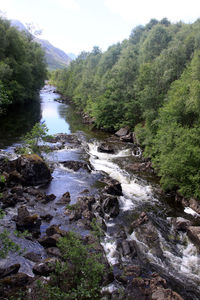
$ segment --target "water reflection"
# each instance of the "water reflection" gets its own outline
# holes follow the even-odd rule
[[[48,134],[63,133],[74,133],[78,131],[82,131],[90,138],[94,137],[100,139],[106,138],[106,134],[94,129],[93,126],[85,124],[82,121],[80,114],[78,114],[73,106],[64,104],[57,101],[56,100],[61,96],[55,92],[55,88],[47,85],[41,90],[40,94],[40,98],[38,97],[37,101],[33,101],[27,105],[23,105],[13,108],[11,108],[6,116],[1,116],[0,121],[0,148],[5,148],[15,143],[19,143],[27,132],[31,130],[35,123],[40,121],[41,119],[46,122],[47,128],[49,129]]]
[[[15,143],[18,143],[22,139],[25,134],[31,130],[35,123],[40,121],[41,117],[40,99],[38,98],[28,104],[24,105],[19,105],[14,107],[10,107],[10,108],[6,116],[1,116],[0,119],[0,148],[5,148]]]
[[[48,133],[49,134],[62,133],[60,132],[66,133],[70,133],[69,125],[66,121],[62,115],[60,115],[59,111],[62,110],[63,115],[65,115],[67,110],[67,106],[63,104],[56,101],[55,100],[59,98],[59,95],[55,93],[55,89],[54,88],[49,86],[45,86],[41,93],[40,92],[41,102],[42,118],[45,122],[49,130]]]

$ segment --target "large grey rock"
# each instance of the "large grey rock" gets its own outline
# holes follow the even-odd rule
[[[49,169],[45,162],[42,159],[42,158],[35,154],[30,154],[32,155],[23,155],[16,160],[15,163],[15,169],[10,173],[10,177],[9,180],[12,181],[16,182],[20,182],[24,185],[38,185],[47,183],[52,179],[51,174]],[[11,165],[14,165],[13,161]]]
[[[115,135],[119,136],[117,137],[127,136],[129,133],[129,128],[127,127],[123,127],[125,128],[122,128],[115,133]]]

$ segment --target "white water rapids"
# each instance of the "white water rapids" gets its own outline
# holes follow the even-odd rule
[[[126,171],[121,169],[113,160],[120,157],[122,159],[135,154],[129,149],[121,150],[114,154],[98,152],[98,142],[88,143],[90,158],[90,162],[94,169],[98,171],[102,171],[108,174],[112,178],[117,180],[121,183],[123,194],[120,198],[119,196],[120,212],[133,211],[146,203],[153,206],[155,204],[159,205],[159,200],[153,196],[153,187],[143,180],[136,179],[136,176],[131,176]],[[162,250],[164,258],[163,260],[155,256],[141,240],[137,237],[134,232],[128,236],[127,240],[135,240],[138,246],[149,262],[157,266],[165,272],[167,271],[169,275],[171,275],[185,282],[190,282],[198,286],[200,282],[200,270],[199,266],[200,262],[200,256],[198,250],[190,241],[185,233],[179,232],[177,237],[179,240],[184,242],[172,246],[176,248],[177,255],[171,251],[171,247],[168,240],[167,242],[162,235],[158,230],[159,242],[159,246]],[[117,242],[115,237],[107,233],[102,243],[108,259],[111,265],[114,265],[118,263]],[[118,219],[118,217],[107,222],[107,227],[114,227]]]

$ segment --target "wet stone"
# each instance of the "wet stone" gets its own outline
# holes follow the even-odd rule
[[[0,278],[3,278],[10,275],[15,274],[19,271],[20,267],[20,264],[15,264],[8,267],[6,267],[4,268],[0,267]]]
[[[41,261],[42,258],[40,254],[32,252],[29,252],[25,254],[24,257],[25,258],[33,262],[37,262],[36,263]]]
[[[55,257],[59,257],[59,259],[62,255],[60,251],[57,247],[50,247],[46,249],[46,253],[51,256]]]
[[[59,200],[58,200],[56,204],[69,204],[71,200],[70,195],[69,191],[68,193],[67,191],[66,194],[65,192]]]
[[[115,152],[112,146],[106,143],[102,143],[97,147],[97,151],[99,152],[111,154],[115,154],[113,153]]]
[[[44,247],[49,247],[56,246],[57,244],[57,243],[61,237],[61,235],[59,234],[55,234],[51,236],[45,236],[39,239],[38,242]]]
[[[41,262],[36,264],[33,268],[33,273],[37,275],[47,276],[55,270],[56,262],[57,264],[58,260],[57,258],[48,258]]]
[[[23,185],[38,185],[47,183],[52,179],[51,174],[49,169],[43,160],[38,155],[34,154],[29,154],[27,155],[23,155],[16,160],[16,170],[19,174],[15,174],[16,180],[22,182]]]
[[[16,193],[14,194],[9,194],[3,193],[3,197],[1,199],[2,204],[3,202],[2,208],[4,209],[10,207],[15,207],[16,204],[22,202],[20,203],[26,202],[26,199],[24,197],[20,196],[19,197]]]
[[[45,222],[50,222],[53,218],[53,216],[49,214],[45,214],[47,215],[42,215],[40,216],[42,220],[47,221]]]
[[[17,229],[21,231],[28,230],[34,232],[40,232],[41,219],[38,218],[40,217],[36,214],[32,215],[31,216],[28,210],[25,206],[22,206],[18,208],[18,214],[16,218],[16,225]]]
[[[184,218],[180,217],[178,217],[177,219],[176,217],[175,223],[176,229],[179,230],[186,231],[189,226],[191,226],[191,221],[188,220]]]
[[[108,182],[108,184],[105,188],[104,186],[103,192],[109,194],[116,196],[121,196],[123,195],[122,190],[121,184],[116,180],[115,180]]]
[[[72,169],[74,171],[79,171],[81,169],[85,170],[89,172],[91,171],[91,169],[86,162],[78,161],[74,161],[70,160],[68,161],[63,161],[59,162],[64,165],[63,166],[69,169]]]
[[[52,224],[54,225],[52,225],[46,229],[46,232],[47,236],[53,236],[54,234],[58,234],[64,236],[66,232],[60,229],[58,225]]]
[[[189,205],[191,209],[192,209],[199,214],[200,214],[200,203],[196,200],[192,198],[189,200]]]
[[[199,249],[200,247],[200,226],[189,226],[187,230],[187,233],[189,237]]]
[[[5,278],[0,280],[0,290],[2,287],[7,289],[19,287],[23,287],[30,282],[32,278],[26,274],[24,273],[18,273],[11,276],[5,277]]]
[[[119,212],[119,203],[117,198],[113,196],[107,196],[103,203],[103,205],[102,205],[104,213],[108,214],[110,217],[114,217],[118,216]]]

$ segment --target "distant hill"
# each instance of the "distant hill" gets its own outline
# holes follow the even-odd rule
[[[62,50],[53,46],[49,41],[41,39],[35,37],[35,41],[37,41],[45,51],[45,56],[49,71],[50,70],[61,69],[66,67],[69,65],[73,58],[72,58],[68,55]],[[21,31],[29,32],[28,31],[27,29],[20,21],[16,20],[11,20],[11,25]]]
[[[60,49],[53,46],[49,41],[36,38],[35,40],[39,43],[40,43],[42,47],[45,51],[45,55],[49,70],[61,69],[64,68],[68,66],[72,60],[64,51]]]

